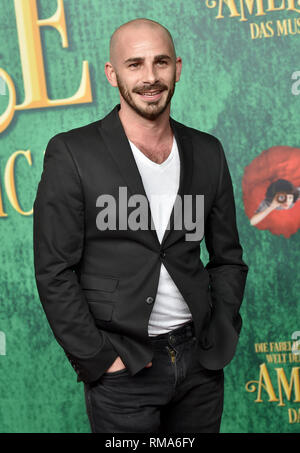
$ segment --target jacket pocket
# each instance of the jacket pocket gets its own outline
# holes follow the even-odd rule
[[[114,310],[114,305],[108,301],[104,301],[98,300],[96,302],[92,302],[88,301],[89,308],[91,313],[96,320],[111,321],[113,312]]]
[[[213,310],[213,306],[211,300],[211,298],[208,294],[208,310],[206,316],[205,326],[208,328],[210,324],[212,317]]]
[[[82,287],[83,288],[92,290],[93,289],[99,290],[107,292],[112,292],[116,290],[119,280],[118,278],[106,276],[94,276],[89,274],[85,274],[83,273],[80,277],[80,283]]]

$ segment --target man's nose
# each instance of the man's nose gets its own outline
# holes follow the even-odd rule
[[[151,64],[147,65],[146,64],[144,68],[143,79],[143,83],[147,83],[152,84],[154,83],[158,80],[156,68]]]

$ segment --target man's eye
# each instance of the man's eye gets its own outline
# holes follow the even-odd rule
[[[136,67],[140,64],[138,63],[133,63],[128,66],[130,67]]]
[[[163,65],[167,64],[167,62],[163,60],[159,61],[158,62],[158,63]]]

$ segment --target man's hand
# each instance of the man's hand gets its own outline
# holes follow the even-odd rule
[[[271,210],[273,210],[277,208],[278,207],[282,206],[282,203],[278,202],[276,198],[276,194],[273,199],[271,204],[270,205]]]
[[[125,368],[126,368],[123,362],[120,357],[121,356],[118,356],[111,366],[105,371],[108,372],[113,372],[121,370]],[[148,367],[152,366],[152,362],[150,362],[145,366]]]

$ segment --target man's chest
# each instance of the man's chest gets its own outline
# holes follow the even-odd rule
[[[158,148],[151,148],[147,146],[139,145],[138,148],[145,156],[153,162],[157,164],[161,164],[165,161],[166,161],[169,156],[171,152],[171,147],[167,146],[165,146]]]

